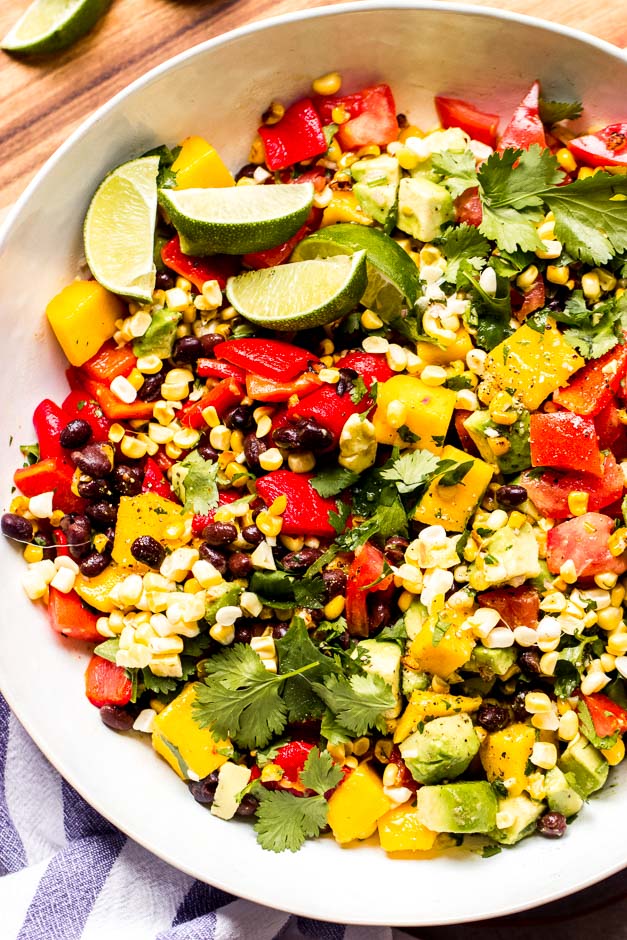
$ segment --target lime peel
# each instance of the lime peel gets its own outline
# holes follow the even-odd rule
[[[4,38],[0,44],[0,48],[13,53],[30,54],[49,53],[65,48],[90,31],[98,20],[106,11],[112,0],[35,0],[26,10],[15,25]]]

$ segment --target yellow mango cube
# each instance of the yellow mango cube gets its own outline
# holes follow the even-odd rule
[[[417,355],[427,364],[445,365],[458,360],[464,360],[468,352],[474,347],[469,333],[462,327],[456,334],[454,340],[442,341],[442,347],[435,344],[424,341],[417,343]]]
[[[152,735],[153,747],[170,765],[181,778],[186,779],[190,771],[201,779],[216,770],[232,756],[233,748],[229,740],[216,740],[208,728],[201,728],[193,717],[193,708],[196,682],[186,686],[182,692],[175,698],[155,717]]]
[[[445,679],[470,660],[475,643],[474,639],[461,629],[462,615],[450,610],[445,610],[439,616],[440,621],[447,620],[451,624],[435,646],[433,643],[435,626],[438,621],[437,616],[430,616],[425,619],[409,648],[408,666],[413,669],[430,673]]]
[[[213,146],[208,143],[204,138],[197,136],[190,136],[182,142],[180,151],[171,168],[176,174],[176,190],[192,188],[221,188],[233,186],[235,182],[232,175]]]
[[[153,492],[147,492],[134,496],[124,496],[120,499],[112,557],[117,564],[124,567],[138,569],[138,564],[131,553],[130,546],[138,536],[151,536],[160,542],[164,541],[167,528],[172,525],[180,524],[183,518],[183,509],[180,505]],[[167,540],[171,546],[173,540]]]
[[[110,564],[101,574],[87,578],[79,573],[76,577],[74,588],[81,598],[97,610],[106,613],[110,613],[116,608],[110,597],[112,589],[129,575],[128,569],[115,564]]]
[[[340,785],[331,796],[329,800],[328,823],[337,842],[343,844],[359,839],[366,839],[376,831],[378,821],[393,805],[384,792],[382,781],[367,763],[361,763]]]
[[[526,768],[536,739],[536,733],[534,728],[523,723],[517,722],[503,729],[487,735],[480,748],[480,759],[490,783],[498,779],[506,783],[509,796],[520,796],[527,784]]]
[[[426,525],[441,525],[448,531],[461,532],[465,529],[467,522],[481,500],[495,471],[493,467],[480,459],[472,457],[460,449],[448,445],[443,448],[441,459],[450,459],[460,463],[472,462],[472,466],[460,482],[452,486],[443,486],[437,478],[429,486],[415,510],[414,519]]]
[[[426,851],[432,849],[439,834],[427,828],[419,822],[415,807],[404,805],[392,809],[378,820],[378,828],[381,847],[387,852],[410,851]]]
[[[472,697],[416,690],[411,693],[408,705],[398,722],[394,734],[394,742],[398,744],[415,731],[420,723],[432,719],[460,713],[470,714],[478,709],[483,701],[480,697]]]
[[[494,348],[486,361],[485,374],[488,384],[499,390],[512,390],[526,408],[531,411],[537,410],[546,397],[566,384],[571,375],[584,365],[585,361],[563,337],[553,320],[548,320],[545,332],[541,333],[524,324],[511,336]]]
[[[352,191],[343,191],[339,190],[334,192],[330,203],[324,210],[320,226],[321,228],[338,223],[351,222],[364,225],[373,225],[372,219],[364,212]]]
[[[439,455],[454,412],[456,394],[453,390],[441,387],[426,386],[417,376],[407,375],[396,375],[379,385],[377,391],[377,406],[373,419],[377,441],[384,444],[399,445],[403,443],[396,429],[391,426],[387,417],[387,409],[392,401],[400,401],[406,408],[405,426],[418,438],[417,446],[427,449]]]
[[[91,280],[71,282],[51,299],[46,308],[46,315],[49,323],[70,364],[79,367],[99,351],[104,342],[112,337],[116,330],[115,321],[124,316],[125,306],[120,298],[108,291],[97,282]]]

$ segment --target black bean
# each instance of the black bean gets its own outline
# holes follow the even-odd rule
[[[216,333],[208,333],[210,334],[205,334],[199,337],[203,350],[203,355],[207,357],[213,356],[213,352],[216,346],[223,342],[224,342],[224,337]]]
[[[0,523],[2,534],[9,538],[24,542],[31,542],[33,537],[33,527],[30,521],[14,513],[5,513],[2,517]]]
[[[194,336],[185,336],[177,339],[173,347],[172,358],[177,361],[191,363],[195,362],[199,357],[203,356],[203,346],[199,339]]]
[[[104,705],[99,710],[101,719],[106,726],[111,729],[117,731],[127,731],[132,728],[134,721],[133,715],[128,711],[122,707],[113,705]]]
[[[527,492],[524,486],[516,484],[508,484],[499,487],[496,491],[496,499],[502,504],[509,507],[514,507],[523,503],[527,498]]]
[[[477,715],[478,724],[488,732],[494,732],[505,728],[509,723],[510,717],[507,709],[497,704],[489,703],[485,703],[480,706]]]
[[[372,603],[369,613],[369,627],[372,632],[388,625],[391,619],[391,612],[389,602],[382,600],[377,600]]]
[[[355,370],[348,368],[339,369],[339,380],[336,385],[336,394],[341,397],[353,388],[355,379],[357,379],[358,374]]]
[[[322,575],[325,589],[325,599],[329,600],[337,596],[345,593],[347,584],[347,576],[345,572],[339,569],[333,569],[329,570],[325,570]]]
[[[256,813],[259,803],[258,799],[250,794],[248,794],[243,797],[236,810],[236,815],[243,816],[248,816],[253,815]]]
[[[78,480],[77,488],[79,495],[90,500],[106,500],[115,498],[114,491],[110,481],[103,479],[92,479],[88,477],[84,477]]]
[[[82,419],[74,419],[67,424],[61,431],[59,440],[62,447],[66,449],[72,449],[79,448],[88,443],[92,436],[92,428],[88,422]]]
[[[143,401],[148,402],[158,401],[161,397],[161,388],[164,379],[163,372],[145,376],[144,382],[138,392],[138,398]]]
[[[208,561],[212,564],[220,574],[224,575],[227,570],[227,560],[223,553],[214,547],[203,541],[199,547],[199,554],[201,559]]]
[[[240,168],[237,172],[235,176],[236,182],[242,178],[252,178],[254,174],[257,169],[257,164],[251,163],[247,163]]]
[[[198,448],[197,447],[198,452],[203,459],[207,461],[214,462],[218,460],[219,454],[210,444],[208,437],[203,436],[200,441]]]
[[[268,449],[268,445],[264,439],[258,437],[253,433],[249,433],[244,440],[244,452],[247,465],[253,472],[260,473],[262,470],[259,460],[260,455]]]
[[[143,535],[135,539],[131,545],[131,553],[136,560],[147,565],[151,568],[155,569],[159,569],[165,558],[166,553],[164,547],[153,537],[149,535]]]
[[[73,521],[69,524],[65,530],[70,554],[75,560],[81,560],[87,556],[91,551],[91,526],[90,521],[86,515],[78,515],[73,517]]]
[[[237,528],[233,523],[219,522],[212,522],[203,529],[201,534],[203,539],[210,545],[216,547],[228,545],[236,539],[238,534]]]
[[[253,409],[247,406],[241,405],[237,405],[228,409],[223,416],[223,423],[231,430],[240,430],[247,433],[254,426]]]
[[[404,563],[404,558],[405,552],[409,544],[408,540],[400,536],[393,536],[386,541],[384,549],[385,558],[388,564],[398,567]]]
[[[236,625],[234,629],[234,643],[244,643],[249,644],[253,634],[250,626],[244,625]]]
[[[253,572],[253,564],[250,556],[242,552],[235,552],[228,558],[228,568],[231,574],[235,578],[246,578]]]
[[[218,782],[218,772],[215,771],[199,781],[188,781],[188,788],[196,801],[203,804],[209,804],[213,803]]]
[[[133,496],[138,495],[142,490],[144,471],[137,466],[120,465],[115,468],[113,474],[113,483],[117,491],[120,495]]]
[[[518,664],[523,672],[529,675],[537,675],[541,674],[540,659],[540,653],[537,647],[533,647],[525,650],[518,658]]]
[[[261,543],[264,539],[264,535],[254,523],[245,527],[241,530],[241,534],[245,541],[255,546]]]
[[[51,532],[46,532],[38,531],[33,540],[33,544],[40,546],[43,550],[43,559],[47,560],[48,559],[53,560],[56,556],[56,548],[53,537]]]
[[[524,721],[528,718],[529,714],[526,709],[525,704],[525,699],[528,690],[521,690],[513,697],[511,704],[514,715],[515,718],[520,721]]]
[[[116,522],[118,510],[117,506],[111,503],[101,500],[101,501],[90,503],[86,506],[85,513],[90,519],[93,524],[105,527],[114,526]]]
[[[160,271],[156,273],[155,286],[156,289],[166,291],[172,289],[175,283],[174,278],[168,273],[164,271]]]
[[[72,459],[81,471],[93,478],[97,479],[101,479],[108,476],[111,472],[113,467],[113,452],[110,445],[102,444],[91,444],[79,451],[73,452]]]
[[[275,430],[272,436],[275,444],[289,451],[295,451],[310,450],[323,451],[333,444],[333,436],[330,431],[322,427],[312,418],[302,418]]]
[[[92,552],[80,562],[79,567],[81,574],[87,578],[96,577],[104,571],[108,565],[110,560],[108,556],[97,551]]]
[[[558,812],[548,812],[538,819],[536,824],[536,828],[539,834],[547,838],[560,838],[565,834],[567,826],[566,816]]]
[[[304,546],[302,549],[286,554],[282,560],[283,567],[290,572],[300,572],[304,571],[312,565],[323,553],[321,549]]]

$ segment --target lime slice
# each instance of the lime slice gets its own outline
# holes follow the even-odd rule
[[[159,190],[159,199],[180,236],[182,250],[187,254],[202,255],[217,253],[244,254],[268,249],[284,243],[301,228],[308,216],[312,205],[314,189],[311,183],[284,185],[253,185],[218,188]]]
[[[302,330],[320,326],[341,318],[355,308],[366,286],[366,254],[362,251],[353,254],[298,262],[247,272],[229,280],[226,291],[229,302],[244,317],[257,325],[281,331]]]
[[[153,257],[153,251],[157,204],[157,187],[156,182],[159,165],[159,156],[147,156],[125,163],[110,173],[103,181],[92,199],[84,222],[84,243],[86,260],[95,279],[112,292],[147,303],[151,302],[155,284],[156,270]]]
[[[0,46],[4,50],[17,53],[32,54],[53,52],[66,47],[89,31],[109,6],[111,0],[34,0],[16,24],[4,38]]]
[[[291,261],[303,261],[308,259],[329,257],[361,251],[367,251],[367,287],[361,300],[363,305],[379,314],[385,320],[392,320],[400,316],[403,310],[412,310],[419,294],[418,269],[407,253],[389,236],[377,229],[350,223],[342,223],[326,227],[306,238],[297,245],[291,257]]]

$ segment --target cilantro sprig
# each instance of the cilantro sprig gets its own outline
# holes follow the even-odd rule
[[[200,514],[205,514],[218,505],[218,490],[217,486],[218,462],[204,460],[198,450],[193,450],[183,460],[173,465],[171,479],[173,489],[184,505],[184,510]]]

